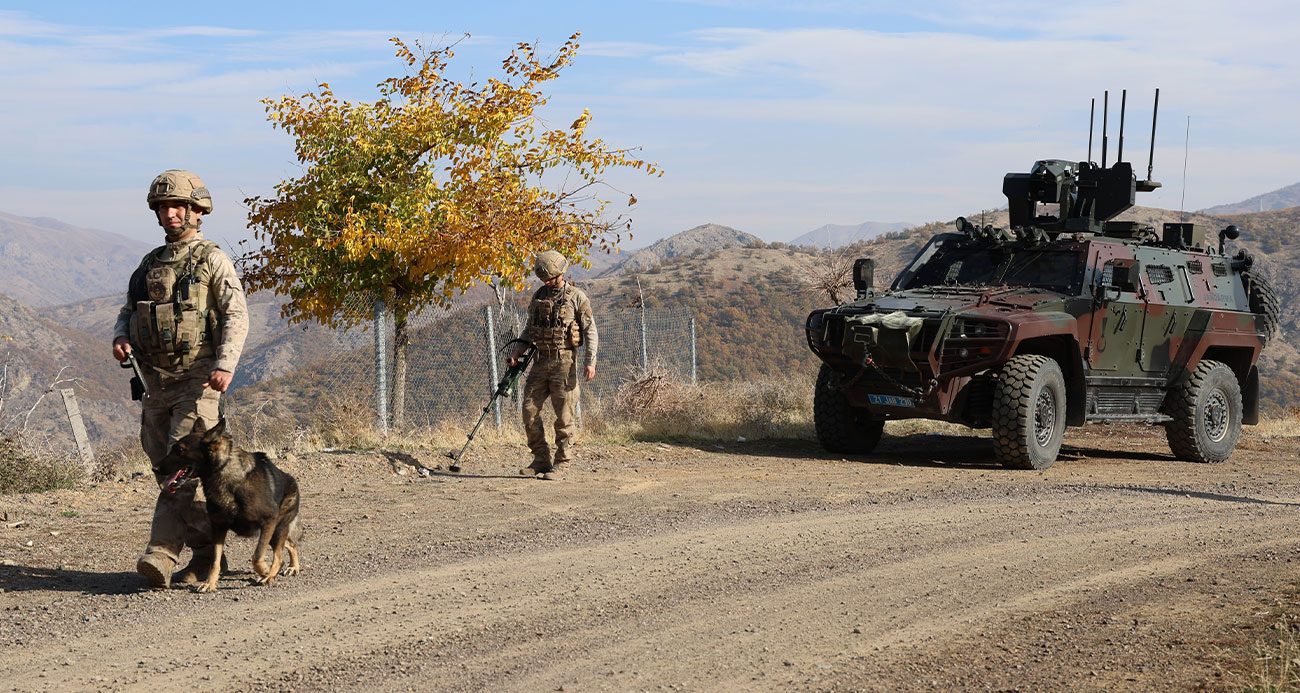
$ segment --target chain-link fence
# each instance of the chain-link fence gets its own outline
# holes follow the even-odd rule
[[[271,399],[300,422],[306,423],[312,414],[345,402],[354,416],[370,416],[382,429],[431,427],[444,420],[477,419],[505,372],[509,341],[523,333],[524,311],[510,306],[464,302],[447,307],[433,306],[405,315],[406,358],[404,366],[396,357],[398,336],[395,315],[381,303],[359,298],[347,309],[359,318],[365,310],[367,319],[347,330],[314,329],[315,337],[300,337],[301,348],[291,356],[293,370],[231,393],[226,406],[233,410],[262,407]],[[695,378],[695,321],[688,309],[603,311],[599,305],[593,305],[599,338],[596,379],[582,387],[582,399],[589,407],[616,392],[621,384],[650,370],[690,383]],[[511,399],[497,402],[491,419],[515,418],[521,403],[522,380]],[[582,363],[585,347],[579,350],[578,361]]]

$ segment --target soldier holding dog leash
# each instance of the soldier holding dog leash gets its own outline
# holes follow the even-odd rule
[[[146,198],[165,234],[165,244],[147,254],[130,279],[127,298],[114,327],[113,356],[122,363],[135,356],[144,380],[142,401],[141,444],[155,471],[173,443],[188,434],[199,419],[210,429],[218,422],[220,397],[229,387],[248,332],[248,315],[245,294],[231,261],[215,242],[205,240],[199,230],[201,217],[213,210],[210,194],[200,177],[183,170],[168,170],[154,178]],[[191,563],[175,577],[178,583],[194,582],[199,576],[207,576],[214,557],[206,508],[196,482],[189,482],[174,493],[159,493],[146,552],[137,562],[137,571],[155,588],[169,588],[179,555],[187,544],[194,550]]]

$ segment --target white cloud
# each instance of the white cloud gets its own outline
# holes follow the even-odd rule
[[[769,25],[719,25],[668,35],[606,30],[582,46],[578,61],[553,87],[547,113],[562,125],[588,105],[595,116],[593,131],[617,146],[643,145],[645,158],[663,164],[667,178],[615,177],[642,201],[634,210],[638,234],[668,234],[711,219],[774,239],[789,238],[828,222],[942,219],[999,206],[1002,174],[1027,169],[1038,157],[1083,157],[1087,147],[1088,100],[1111,89],[1111,152],[1115,152],[1120,89],[1128,89],[1125,155],[1145,164],[1152,91],[1162,89],[1155,176],[1167,186],[1139,203],[1178,205],[1184,126],[1191,117],[1191,143],[1186,205],[1191,209],[1232,201],[1296,182],[1300,146],[1292,120],[1300,105],[1300,59],[1291,46],[1300,18],[1290,4],[1274,0],[1234,6],[1203,0],[1126,0],[1053,5],[1016,2],[851,3],[831,0],[798,7],[801,26],[784,29],[787,4],[764,0],[695,3],[740,11],[731,16],[764,19]],[[118,230],[141,225],[135,203],[119,207],[111,200],[167,167],[190,166],[215,183],[267,190],[280,176],[293,175],[290,137],[269,127],[258,99],[308,91],[324,80],[344,98],[373,100],[375,82],[401,70],[388,39],[418,32],[364,28],[328,31],[235,29],[211,24],[121,31],[40,22],[23,13],[0,11],[0,91],[12,95],[0,111],[0,132],[18,134],[4,144],[10,169],[0,171],[0,211],[55,215],[74,223]],[[515,38],[445,33],[422,36],[426,46],[457,44],[456,71],[493,74]],[[34,186],[66,178],[68,170],[99,194],[100,207],[81,212]],[[242,212],[230,205],[211,219],[213,232],[240,234]],[[1100,159],[1100,109],[1093,158]],[[886,30],[912,16],[912,29]]]

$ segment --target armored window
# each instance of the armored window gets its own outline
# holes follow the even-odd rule
[[[1188,271],[1192,274],[1201,274],[1203,271],[1202,262],[1198,259],[1188,260],[1187,265]]]
[[[1174,276],[1171,267],[1160,265],[1147,265],[1147,272],[1149,280],[1154,284],[1161,284],[1173,281]]]
[[[1212,262],[1212,268],[1213,274],[1218,277],[1222,277],[1227,275],[1227,269],[1225,264],[1221,262]]]

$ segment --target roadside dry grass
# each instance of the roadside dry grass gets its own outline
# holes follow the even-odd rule
[[[76,459],[56,451],[37,438],[19,433],[0,436],[0,494],[24,493],[73,488],[86,474]]]
[[[1300,691],[1300,583],[1293,583],[1284,593],[1274,598],[1270,605],[1263,605],[1238,626],[1240,645],[1226,646],[1221,650],[1219,666],[1226,689],[1254,693],[1279,693]]]

